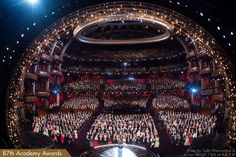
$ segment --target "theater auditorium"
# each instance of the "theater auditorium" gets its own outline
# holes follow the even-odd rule
[[[171,157],[196,156],[193,150],[231,150],[236,140],[236,93],[235,64],[236,60],[235,49],[235,28],[234,22],[230,21],[230,9],[222,14],[221,5],[199,0],[193,1],[184,0],[136,1],[69,1],[61,0],[50,2],[35,0],[27,0],[14,5],[9,2],[1,3],[8,9],[1,9],[0,19],[3,35],[9,21],[11,21],[12,32],[8,31],[1,37],[1,88],[1,148],[60,149],[66,149],[71,156],[84,157]],[[211,155],[210,151],[199,155]],[[5,15],[15,18],[14,22]],[[17,19],[12,12],[18,12]],[[227,156],[235,156],[232,152]]]

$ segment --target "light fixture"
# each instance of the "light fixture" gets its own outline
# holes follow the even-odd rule
[[[38,3],[40,1],[36,0],[27,0],[29,4],[30,3],[32,5],[34,5]]]
[[[218,25],[217,28],[219,31],[221,29]]]

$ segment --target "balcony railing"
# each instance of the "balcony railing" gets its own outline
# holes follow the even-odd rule
[[[195,73],[199,71],[198,67],[193,67],[189,69],[188,72],[189,73]]]
[[[53,75],[62,76],[62,72],[58,70],[51,70],[51,74]]]
[[[54,55],[53,58],[54,61],[62,63],[60,62],[63,62],[63,58],[62,57],[58,55]]]
[[[48,77],[49,78],[50,77],[50,73],[49,73],[45,71],[39,71],[38,74],[38,76],[44,77]]]
[[[25,98],[25,102],[32,103],[37,101],[37,97],[35,96],[26,96]]]
[[[27,72],[25,76],[27,79],[35,80],[36,81],[38,77],[36,74]]]
[[[37,94],[38,97],[50,97],[50,92],[44,91],[39,91]]]
[[[214,90],[212,89],[206,89],[208,90],[203,90],[200,92],[202,96],[209,96],[213,94],[214,92]]]
[[[42,54],[41,57],[41,59],[48,62],[52,62],[52,57],[51,56],[46,54]]]
[[[211,74],[211,70],[208,66],[207,68],[201,69],[199,73],[201,75],[206,75]]]

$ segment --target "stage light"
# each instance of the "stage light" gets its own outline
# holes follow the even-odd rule
[[[191,90],[190,91],[194,94],[198,92],[198,89],[194,87],[193,87],[189,89]]]
[[[38,0],[27,0],[28,2],[29,3],[33,5],[34,5],[38,3]]]
[[[123,65],[126,66],[129,64],[126,62],[124,62]]]
[[[128,80],[134,80],[134,78],[133,77],[129,77]]]

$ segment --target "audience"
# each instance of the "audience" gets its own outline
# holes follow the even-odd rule
[[[138,82],[133,83],[123,82],[116,82],[118,83],[109,84],[105,84],[105,90],[107,91],[111,91],[115,92],[120,91],[124,92],[131,91],[145,91],[146,89],[146,84],[142,83],[136,83]]]
[[[202,114],[196,113],[187,112],[185,113],[181,112],[167,111],[160,111],[159,113],[159,117],[163,122],[166,127],[167,132],[169,135],[172,143],[178,145],[184,145],[186,146],[191,145],[193,139],[196,138],[207,135],[212,133],[215,126],[215,122],[216,118],[214,117],[206,116]]]
[[[52,137],[53,141],[56,142],[64,143],[66,140],[69,144],[78,138],[78,133],[77,131],[85,122],[87,120],[91,117],[92,113],[93,112],[82,112],[68,113],[64,113],[60,112],[58,113],[52,113],[42,116],[33,118],[33,125],[32,123],[33,132],[41,133],[48,136]]]
[[[107,107],[112,107],[118,105],[128,105],[134,107],[140,107],[144,108],[146,107],[147,99],[148,98],[125,98],[121,97],[123,98],[119,98],[113,99],[115,98],[111,99],[113,98],[108,99],[110,98],[104,98],[104,106]]]
[[[152,80],[151,83],[151,89],[152,91],[164,89],[164,90],[169,89],[183,89],[185,86],[184,82],[178,80],[168,79],[158,79],[156,80]]]
[[[151,147],[159,147],[159,139],[157,130],[155,126],[154,121],[150,114],[132,114],[122,115],[104,114],[100,114],[95,121],[91,127],[90,131],[88,132],[86,137],[90,144],[90,146],[97,147],[95,146],[114,143],[116,143],[139,144]]]
[[[168,95],[158,95],[153,99],[152,103],[154,108],[157,109],[161,110],[168,109],[190,109],[190,106],[188,102],[184,99],[176,96]]]
[[[94,97],[78,97],[80,98],[76,98],[65,101],[64,102],[62,106],[62,107],[67,109],[84,110],[91,109],[89,110],[94,110],[98,107],[99,103],[98,99]]]
[[[64,86],[65,91],[79,91],[77,90],[82,91],[98,91],[100,87],[100,85],[99,81],[83,80],[85,81],[76,81],[69,83]]]

